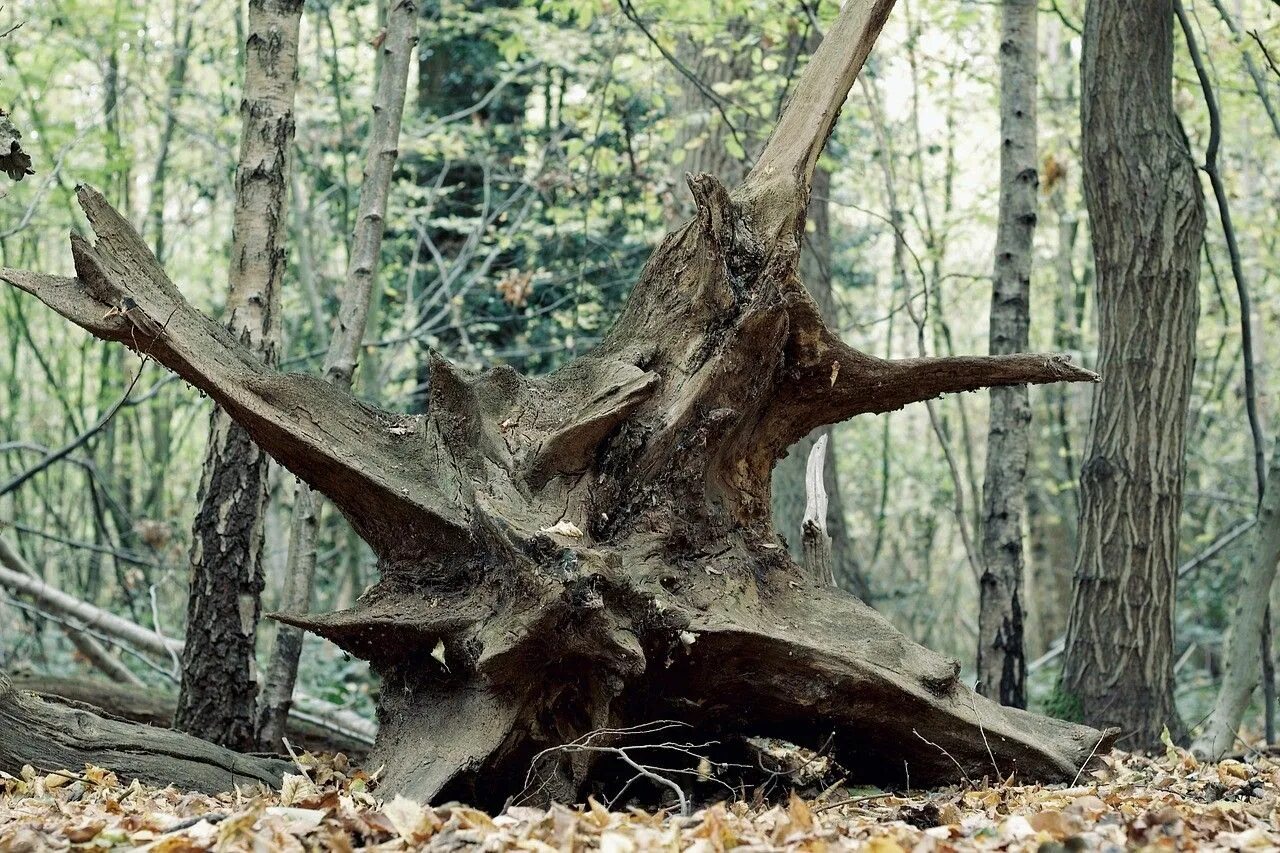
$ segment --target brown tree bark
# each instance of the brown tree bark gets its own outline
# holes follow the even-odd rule
[[[1011,707],[1026,707],[1026,671],[1021,590],[1024,569],[1022,523],[1026,502],[1026,480],[1031,412],[1027,386],[992,388],[985,481],[983,491],[982,561],[977,664],[977,692]],[[990,317],[990,353],[1000,354],[1024,351],[1029,343],[1030,309],[1030,280],[1033,265],[1038,186],[1036,133],[1037,63],[1037,0],[1005,0],[1001,7],[1001,100],[1000,199]]]
[[[1173,615],[1184,470],[1185,421],[1195,359],[1199,258],[1205,223],[1202,194],[1187,142],[1172,104],[1173,9],[1170,0],[1090,1],[1086,10],[1082,83],[1082,127],[1086,193],[1097,270],[1099,367],[1108,378],[1095,395],[1081,480],[1081,508],[1062,690],[1065,706],[1091,723],[1122,727],[1132,748],[1158,747],[1162,728],[1181,731],[1173,696]]]
[[[268,458],[244,429],[219,405],[211,414],[210,433],[199,493],[199,508],[193,524],[187,627],[176,728],[219,744],[248,750],[254,743],[254,709],[257,690],[254,651],[263,579],[261,558]],[[279,331],[278,305],[286,255],[288,179],[294,130],[293,106],[297,80],[297,52],[302,0],[251,0],[245,50],[245,80],[230,269],[229,327],[235,338],[267,364],[274,364]]]
[[[683,151],[692,140],[702,140],[671,173],[672,196],[665,201],[669,225],[676,227],[693,213],[692,199],[683,193],[683,175],[709,173],[728,185],[737,185],[747,176],[751,157],[760,145],[764,134],[759,117],[744,111],[732,114],[739,120],[731,129],[725,115],[709,101],[717,84],[747,81],[755,71],[747,52],[733,52],[727,61],[686,39],[678,43],[676,55],[684,70],[678,76],[680,96],[672,113],[682,118],[673,147]],[[832,242],[830,224],[830,172],[818,166],[813,177],[801,256],[801,276],[827,324],[837,323],[832,275]],[[821,435],[832,435],[827,426],[799,441],[775,467],[772,479],[774,527],[787,542],[793,558],[802,559],[802,526],[806,505],[806,465],[810,450]],[[837,583],[864,601],[870,601],[870,586],[853,550],[852,539],[846,522],[834,441],[828,441],[823,471],[828,499],[827,530],[832,540],[832,562]],[[814,51],[822,38],[811,30],[808,40],[796,37],[789,49],[796,53]],[[738,18],[727,26],[731,36],[744,36],[747,23]],[[731,150],[736,144],[744,147],[747,156],[735,156]]]
[[[331,499],[380,557],[381,579],[351,609],[324,615],[280,614],[367,659],[383,679],[378,742],[369,761],[385,765],[384,789],[425,799],[461,797],[489,806],[521,791],[534,756],[593,731],[674,717],[713,737],[769,733],[831,751],[862,779],[930,785],[993,772],[1029,780],[1071,780],[1092,755],[1108,750],[1113,734],[1001,707],[963,687],[957,664],[909,641],[854,597],[810,580],[778,544],[770,519],[770,476],[775,461],[795,442],[823,425],[952,392],[1002,385],[1098,379],[1059,357],[1040,354],[883,360],[849,348],[825,324],[798,276],[801,237],[816,158],[894,0],[851,0],[813,57],[755,168],[732,194],[709,174],[688,177],[698,214],[657,246],[618,321],[597,347],[549,376],[529,379],[504,366],[476,374],[433,359],[428,413],[405,417],[372,409],[321,379],[278,373],[186,302],[129,226],[95,191],[80,192],[97,244],[73,238],[76,279],[5,269],[2,277],[101,338],[138,346],[117,318],[102,318],[102,295],[126,291],[147,315],[172,318],[147,344],[155,358],[218,400],[272,455]],[[535,797],[575,798],[599,767],[576,757],[543,763]]]

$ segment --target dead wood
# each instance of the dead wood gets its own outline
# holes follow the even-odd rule
[[[152,688],[139,688],[117,684],[97,678],[62,677],[40,674],[13,673],[9,678],[15,689],[32,693],[47,701],[56,702],[63,700],[97,709],[112,717],[131,722],[162,728],[170,728],[176,706],[176,696],[169,692]],[[333,727],[300,719],[295,712],[288,721],[286,734],[294,748],[319,753],[342,753],[360,762],[368,752],[370,743],[362,738],[336,731]]]
[[[185,734],[98,715],[85,706],[54,703],[13,687],[6,675],[0,673],[0,729],[6,733],[0,740],[0,769],[16,776],[28,764],[45,773],[60,771],[81,772],[87,764],[111,770],[123,779],[138,779],[144,783],[214,793],[260,784],[276,788],[293,765],[281,760],[239,754]]]
[[[597,730],[673,718],[719,734],[773,734],[816,749],[832,735],[832,756],[862,779],[927,786],[992,775],[1070,782],[1092,755],[1108,750],[1114,735],[1001,707],[977,696],[958,680],[959,665],[906,639],[864,604],[806,576],[781,545],[770,520],[770,470],[792,444],[818,427],[861,414],[883,413],[942,394],[996,386],[1098,379],[1060,356],[1038,354],[885,360],[856,351],[825,325],[797,273],[812,167],[893,1],[850,0],[803,75],[760,162],[732,193],[710,174],[688,177],[698,215],[657,246],[615,325],[596,349],[545,377],[524,377],[504,365],[479,374],[433,359],[428,414],[411,417],[376,411],[320,379],[272,370],[186,302],[127,223],[92,189],[79,194],[98,242],[73,241],[77,279],[3,269],[1,276],[101,338],[147,353],[213,397],[269,452],[341,508],[380,558],[381,579],[352,609],[335,613],[277,615],[369,660],[383,680],[378,741],[370,763],[386,765],[386,789],[425,799],[457,797],[491,805],[520,790],[533,756]],[[125,291],[164,328],[143,339],[117,319],[102,319],[107,296]],[[578,755],[560,764],[556,795],[572,797],[591,776],[593,761]]]

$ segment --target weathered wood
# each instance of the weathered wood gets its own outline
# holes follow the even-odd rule
[[[146,784],[217,793],[260,783],[276,789],[292,766],[288,761],[239,754],[185,734],[101,716],[82,706],[55,703],[13,688],[7,676],[0,672],[0,759],[0,770],[17,775],[27,763],[42,772],[67,771],[78,774],[87,764],[111,770],[124,780],[138,779]]]
[[[276,617],[315,632],[368,660],[382,678],[379,741],[369,762],[386,765],[385,788],[425,799],[454,796],[496,805],[522,787],[532,756],[596,730],[673,717],[722,734],[776,733],[818,749],[832,732],[835,757],[862,779],[896,782],[909,772],[912,785],[944,784],[991,771],[1044,781],[1069,781],[1095,752],[1106,752],[1113,734],[1005,709],[981,699],[958,681],[959,665],[909,641],[862,603],[808,577],[781,546],[770,519],[770,476],[777,459],[813,429],[862,413],[885,412],[944,393],[998,385],[1097,380],[1096,375],[1049,354],[886,361],[849,348],[824,322],[797,273],[812,162],[892,0],[849,0],[818,55],[806,69],[780,127],[803,128],[794,139],[776,131],[769,160],[732,193],[710,174],[688,177],[697,214],[657,246],[616,323],[597,347],[549,376],[529,378],[503,366],[478,375],[432,358],[427,414],[408,418],[364,408],[322,381],[272,371],[184,302],[136,236],[95,192],[80,192],[98,244],[74,244],[80,281],[0,269],[1,276],[99,336],[145,350],[221,402],[271,454],[326,495],[350,518],[380,559],[381,580],[346,611]],[[106,286],[136,294],[149,313],[174,320],[147,349],[102,315],[93,291]],[[565,759],[557,772],[559,796],[578,796],[594,770],[590,761]]]
[[[176,706],[176,695],[162,690],[126,686],[94,678],[74,677],[70,678],[39,674],[13,673],[9,678],[15,689],[36,694],[49,701],[65,700],[93,707],[112,717],[161,728],[170,728]],[[317,752],[341,752],[357,760],[363,759],[371,745],[369,741],[337,731],[336,727],[304,721],[295,714],[289,717],[286,732],[291,744],[297,748]]]

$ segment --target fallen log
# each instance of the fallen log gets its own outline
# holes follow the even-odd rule
[[[64,771],[78,774],[87,764],[108,769],[124,780],[138,779],[145,784],[216,793],[259,784],[278,789],[284,776],[293,766],[284,760],[239,754],[183,733],[100,716],[84,706],[51,702],[13,687],[7,675],[0,675],[0,770],[17,776],[28,763],[42,773]]]
[[[14,673],[9,677],[15,689],[35,694],[49,701],[64,700],[101,710],[112,717],[156,727],[170,728],[176,706],[176,696],[163,690],[131,687],[90,678],[70,678],[41,674]],[[372,744],[372,738],[363,732],[353,733],[324,722],[305,719],[306,714],[295,709],[289,719],[286,735],[294,747],[312,752],[343,753],[358,763],[363,760]]]
[[[11,570],[0,564],[0,585],[31,599],[39,610],[59,620],[72,620],[76,628],[89,629],[133,649],[176,662],[183,650],[183,642],[138,625],[101,608],[58,590],[37,577]],[[372,744],[377,729],[376,724],[346,709],[301,693],[296,693],[293,714],[301,723],[325,730],[338,739],[360,744],[362,752]]]

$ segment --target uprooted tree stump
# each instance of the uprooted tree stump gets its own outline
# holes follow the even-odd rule
[[[744,184],[730,193],[711,175],[689,176],[698,217],[663,240],[652,255],[616,324],[597,348],[548,376],[529,379],[504,366],[474,375],[436,357],[431,366],[429,411],[421,417],[379,412],[317,378],[271,370],[219,325],[188,305],[132,228],[90,188],[78,192],[98,242],[72,237],[76,279],[4,269],[2,277],[96,335],[153,357],[217,400],[270,454],[333,501],[378,554],[381,579],[352,609],[323,615],[279,614],[368,660],[382,679],[379,735],[371,763],[385,765],[388,788],[423,799],[456,796],[492,803],[520,790],[534,754],[592,731],[669,717],[712,733],[773,735],[816,748],[829,737],[835,758],[866,779],[927,785],[994,774],[1046,781],[1071,780],[1093,753],[1109,748],[1110,734],[994,705],[958,682],[959,665],[909,641],[862,602],[803,574],[770,525],[770,471],[792,444],[820,426],[953,392],[1003,385],[1098,379],[1060,356],[1028,355],[882,360],[849,348],[824,323],[796,272],[810,181],[819,152],[893,1],[850,0],[804,73],[764,152]],[[561,761],[556,796],[573,797],[593,770],[580,756]],[[128,298],[125,316],[102,316]]]

